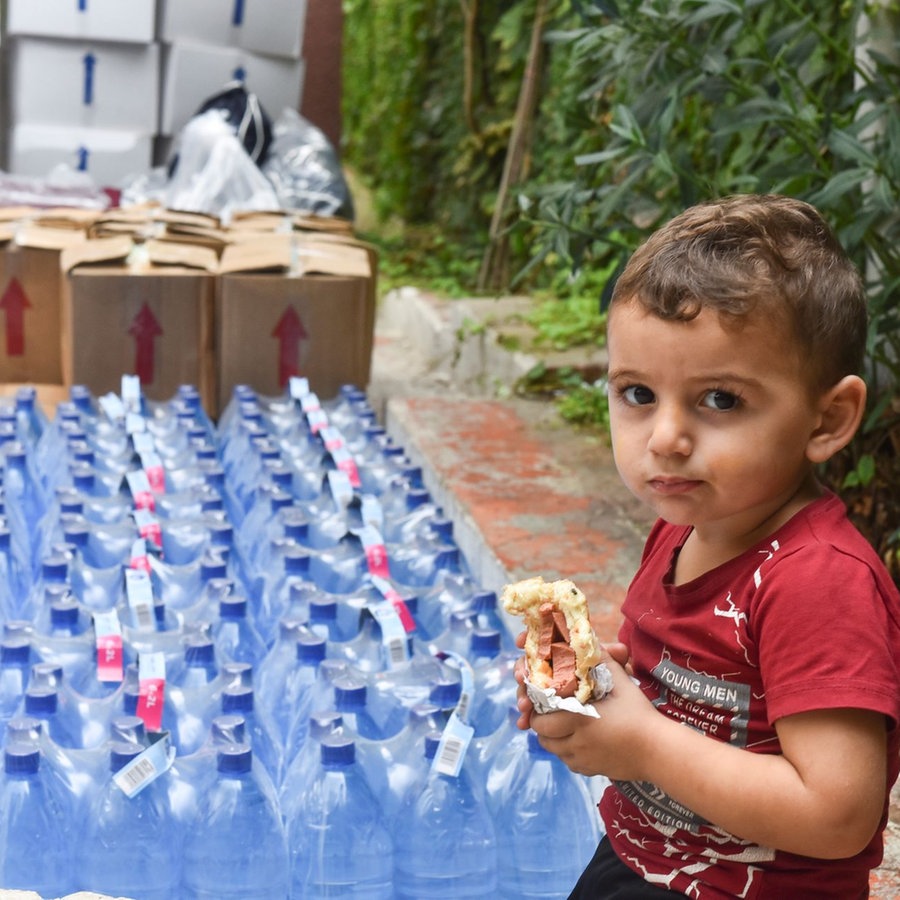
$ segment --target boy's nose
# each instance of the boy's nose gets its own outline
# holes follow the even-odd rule
[[[686,416],[678,410],[670,407],[659,406],[653,418],[652,428],[648,442],[648,450],[653,454],[661,456],[682,455],[689,455],[692,449],[693,441],[690,433]]]

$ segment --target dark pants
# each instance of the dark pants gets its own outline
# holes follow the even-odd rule
[[[648,883],[619,859],[612,849],[608,841],[604,839],[600,842],[596,851],[569,896],[568,900],[660,900],[664,897],[684,896],[679,893],[666,890]]]

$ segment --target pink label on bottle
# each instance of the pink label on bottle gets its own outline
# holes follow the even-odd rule
[[[122,682],[124,677],[123,654],[123,647],[121,635],[109,634],[97,636],[96,644],[97,650],[97,677],[100,682]]]
[[[148,731],[161,731],[163,707],[165,691],[165,678],[140,678],[140,690],[136,713],[144,722]]]
[[[134,505],[136,509],[145,509],[149,511],[155,511],[155,499],[153,493],[149,491],[143,491],[136,493],[133,497]]]
[[[154,465],[144,469],[151,488],[152,492],[157,494],[161,493],[165,493],[165,471],[163,465]]]

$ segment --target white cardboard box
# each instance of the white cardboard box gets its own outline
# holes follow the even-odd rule
[[[306,0],[160,0],[160,39],[167,43],[189,41],[241,48],[255,52],[297,59],[301,59],[306,15]]]
[[[122,187],[129,177],[148,172],[152,165],[152,136],[147,133],[123,130],[19,124],[11,128],[9,136],[9,171],[14,174],[38,177],[45,177],[56,165],[65,164],[74,170],[86,172],[99,187]]]
[[[150,133],[155,133],[158,119],[159,79],[159,48],[157,44],[135,44],[20,37],[11,42],[11,121],[17,123],[130,129]]]
[[[156,0],[36,0],[7,0],[7,34],[12,35],[24,35],[147,43],[152,42],[155,36],[156,14]]]
[[[242,75],[248,89],[257,95],[264,109],[274,121],[285,107],[298,111],[301,98],[305,61],[261,55],[236,48],[220,47],[190,42],[179,42],[164,48],[160,134],[173,135],[178,133],[206,100],[222,91],[227,83]]]

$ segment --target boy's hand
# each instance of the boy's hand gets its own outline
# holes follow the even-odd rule
[[[645,777],[641,769],[642,747],[652,734],[654,725],[662,718],[632,679],[622,663],[627,661],[627,649],[621,644],[606,649],[614,649],[616,653],[605,653],[604,660],[613,676],[614,684],[612,692],[594,704],[599,714],[599,719],[572,712],[558,711],[541,715],[529,714],[530,727],[539,735],[541,744],[561,759],[571,771],[590,776],[601,774],[616,780],[640,780]]]

